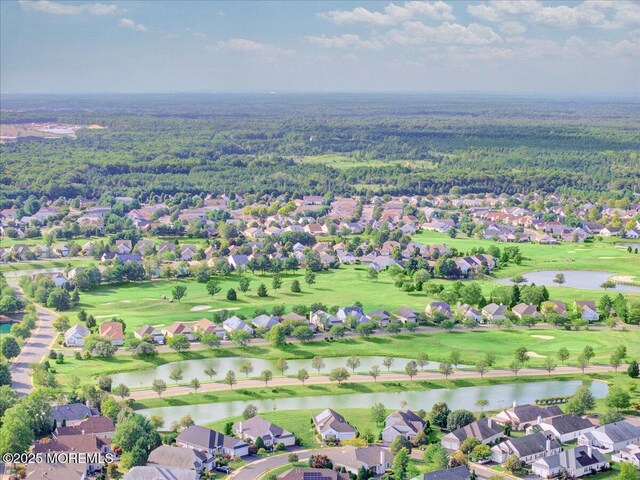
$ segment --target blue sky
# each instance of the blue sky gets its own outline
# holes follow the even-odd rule
[[[296,1],[292,2],[108,1],[1,0],[0,5],[0,91],[5,92],[52,92],[267,91],[448,91],[575,93],[638,93],[640,82],[640,3],[620,0],[584,2],[552,2],[532,0],[463,2],[459,1],[357,2]]]

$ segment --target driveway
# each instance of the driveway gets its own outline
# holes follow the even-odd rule
[[[30,377],[30,364],[39,362],[48,355],[50,349],[57,336],[57,332],[52,328],[52,322],[59,316],[56,312],[40,306],[36,306],[36,311],[38,315],[36,326],[31,335],[25,342],[20,354],[11,365],[12,383],[11,388],[16,391],[19,395],[27,395],[33,388]],[[19,286],[17,277],[6,278],[8,284],[17,291],[20,297],[24,299],[24,294]]]

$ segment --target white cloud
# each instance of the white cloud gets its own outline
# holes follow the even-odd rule
[[[272,45],[258,42],[251,40],[240,38],[236,38],[225,41],[218,41],[214,46],[209,45],[204,48],[211,50],[216,50],[237,52],[252,53],[277,54],[284,54],[293,53],[293,50],[285,49]]]
[[[24,10],[59,15],[75,15],[86,14],[99,16],[113,14],[118,12],[118,7],[114,4],[93,3],[73,4],[65,4],[47,0],[19,0],[19,4]]]
[[[490,27],[473,23],[467,26],[455,23],[445,22],[436,27],[427,26],[421,22],[406,22],[401,29],[391,30],[386,35],[387,40],[393,43],[403,45],[422,45],[430,43],[470,45],[486,45],[501,41],[501,37]]]
[[[431,2],[415,1],[405,2],[402,6],[391,3],[385,7],[384,12],[375,11],[371,11],[363,7],[357,7],[352,10],[336,10],[321,14],[322,17],[327,18],[337,24],[363,23],[375,26],[395,25],[401,22],[420,17],[424,17],[439,20],[450,20],[454,19],[453,10],[451,6],[441,0]]]
[[[145,32],[147,31],[147,27],[140,23],[137,23],[133,20],[129,18],[121,18],[118,23],[122,27],[132,29],[141,32]]]
[[[472,15],[483,20],[497,22],[506,22],[515,18],[533,23],[551,27],[570,28],[584,26],[611,29],[616,29],[631,25],[640,25],[640,3],[623,0],[615,0],[586,1],[570,6],[566,5],[546,6],[538,0],[490,0],[489,2],[469,5],[466,10]]]
[[[327,48],[335,48],[339,49],[352,48],[358,50],[374,50],[383,48],[383,44],[377,40],[364,40],[359,35],[349,34],[344,34],[332,37],[328,37],[324,35],[318,36],[308,36],[307,39],[310,43]]]
[[[500,27],[500,31],[506,35],[514,36],[523,34],[527,29],[525,25],[519,22],[515,21],[508,21],[503,23]]]

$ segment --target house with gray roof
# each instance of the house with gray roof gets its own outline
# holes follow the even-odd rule
[[[347,422],[343,416],[331,409],[326,409],[312,417],[313,423],[320,436],[323,440],[328,439],[344,440],[348,439],[355,438],[357,433],[356,429]]]
[[[237,422],[233,425],[233,431],[234,435],[246,441],[255,442],[259,436],[267,447],[271,447],[278,444],[284,444],[285,447],[294,446],[296,441],[295,436],[291,433],[276,425],[258,416],[245,420]]]
[[[640,426],[636,426],[626,421],[621,421],[597,427],[593,430],[580,435],[578,438],[578,444],[592,446],[606,453],[614,451],[618,451],[630,444],[640,441]]]
[[[339,449],[332,449],[326,453],[335,466],[344,467],[347,472],[356,475],[361,467],[373,471],[376,476],[384,474],[386,470],[392,467],[394,456],[390,451],[382,447],[373,445],[365,447],[345,446]]]
[[[84,347],[84,340],[91,332],[84,325],[80,324],[76,324],[67,330],[64,335],[64,345],[71,347]]]
[[[548,418],[538,422],[538,426],[541,430],[552,432],[561,443],[565,443],[576,439],[582,434],[594,430],[595,426],[587,419],[571,414],[567,414]]]
[[[227,454],[236,457],[248,455],[248,451],[249,445],[240,439],[225,435],[208,428],[197,425],[193,425],[183,430],[176,438],[176,445],[207,452],[211,455],[218,454]]]
[[[507,307],[501,304],[490,303],[482,308],[481,312],[483,316],[488,322],[492,322],[498,320],[506,320]]]
[[[90,407],[83,403],[71,403],[73,404],[57,405],[52,407],[51,417],[56,420],[56,426],[74,426],[79,424],[84,420],[90,417],[97,416],[99,415],[99,410]]]
[[[469,480],[471,477],[471,473],[468,467],[463,465],[458,467],[442,469],[426,473],[421,477],[421,480]]]
[[[148,465],[158,465],[171,467],[199,472],[206,470],[210,470],[214,469],[215,461],[212,456],[204,452],[191,448],[184,448],[167,445],[162,445],[150,452],[147,462]]]
[[[426,422],[411,410],[400,410],[389,415],[385,420],[385,427],[382,432],[382,440],[385,442],[391,443],[397,436],[402,435],[412,442],[414,441],[419,432],[423,431],[426,425]]]
[[[146,466],[137,466],[130,469],[123,477],[124,480],[200,480],[200,474],[194,470],[184,469],[158,465],[148,465]]]
[[[355,321],[358,324],[368,322],[369,318],[366,316],[361,308],[357,306],[349,306],[340,308],[335,315],[337,319],[343,323],[350,323]]]
[[[473,437],[479,440],[484,444],[489,444],[498,440],[503,436],[504,432],[501,426],[490,418],[483,418],[463,427],[453,431],[442,437],[441,444],[445,449],[453,450],[457,450],[465,439]]]
[[[311,313],[310,317],[310,321],[313,326],[320,330],[325,331],[329,331],[333,325],[341,325],[343,322],[336,317],[322,310],[318,310]]]
[[[630,463],[640,470],[640,442],[636,442],[622,448],[617,454],[612,455],[611,459],[613,461]]]
[[[263,328],[269,330],[280,323],[277,317],[264,314],[255,317],[252,321],[252,323],[255,328]]]
[[[577,478],[595,473],[609,468],[610,466],[603,454],[596,449],[589,446],[580,446],[573,449],[567,450],[554,455],[538,459],[532,465],[532,472],[537,475],[543,478],[550,478],[558,476],[565,472],[569,478]]]
[[[491,457],[492,461],[502,464],[506,461],[508,457],[514,454],[518,457],[520,461],[529,464],[540,458],[547,456],[554,455],[562,451],[562,446],[551,434],[547,434],[540,432],[520,437],[513,437],[491,448]]]
[[[530,404],[518,405],[514,401],[513,406],[498,413],[492,418],[501,425],[509,425],[514,430],[525,430],[530,427],[537,424],[543,419],[564,414],[558,405],[552,405],[545,408]]]
[[[247,332],[253,336],[254,330],[245,322],[237,316],[233,316],[228,319],[224,321],[222,325],[225,331],[226,331],[230,334],[236,331],[243,330]]]

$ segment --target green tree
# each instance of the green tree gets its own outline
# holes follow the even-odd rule
[[[192,378],[189,385],[194,391],[194,393],[197,393],[197,390],[200,388],[201,384],[199,380],[200,379],[193,377],[195,378]]]
[[[379,424],[384,424],[387,414],[386,407],[381,403],[379,402],[374,404],[371,408],[371,416],[374,423]]]
[[[123,399],[129,396],[130,392],[129,388],[124,384],[120,383],[122,384],[120,384],[113,388],[113,393]]]
[[[227,300],[232,301],[238,300],[237,299],[237,295],[236,291],[232,288],[227,291],[226,296]]]
[[[268,293],[266,285],[263,283],[261,283],[258,288],[257,293],[258,296],[261,297],[267,297],[268,295]]]
[[[167,388],[166,382],[160,379],[154,379],[152,383],[152,390],[156,393],[157,393],[160,398],[162,394]]]
[[[300,282],[296,279],[292,281],[292,283],[290,289],[292,293],[300,293],[301,291],[301,289]]]
[[[309,270],[307,270],[304,278],[305,282],[309,287],[312,285],[316,283],[316,275],[313,271]]]
[[[377,383],[377,378],[380,374],[380,370],[379,366],[375,365],[373,365],[370,369],[368,374],[374,378],[374,382]]]
[[[181,366],[177,365],[172,368],[169,375],[169,378],[174,381],[177,385],[179,381],[183,379],[184,370]]]
[[[585,386],[581,386],[567,403],[567,412],[580,416],[584,415],[595,408],[595,398],[589,388]]]
[[[28,418],[29,413],[21,405],[16,405],[6,411],[3,420],[2,427],[0,427],[0,452],[5,453],[22,453],[26,451],[35,440],[34,433],[29,425]]]
[[[526,363],[529,359],[528,350],[525,346],[520,346],[516,351],[514,355],[515,360],[518,362],[522,364]]]
[[[429,361],[429,356],[425,353],[419,353],[416,359],[416,362],[422,371],[424,371],[424,367],[428,365]]]
[[[431,423],[436,426],[441,428],[445,428],[447,424],[447,418],[450,412],[450,410],[446,403],[442,402],[438,402],[433,405],[430,415]]]
[[[301,369],[299,369],[296,375],[297,379],[304,385],[305,381],[309,379],[309,374],[307,370],[303,368]]]
[[[241,293],[247,293],[250,289],[250,279],[242,275],[239,279],[239,286],[238,288]]]
[[[570,353],[566,347],[561,347],[558,351],[557,356],[559,360],[560,360],[562,364],[570,357]]]
[[[9,335],[5,335],[1,340],[0,345],[0,351],[5,358],[9,359],[16,358],[20,353],[20,347],[17,341],[13,336]]]
[[[206,284],[206,288],[209,295],[214,296],[220,292],[221,291],[221,287],[217,282],[213,280],[209,280]]]
[[[449,358],[449,363],[453,365],[454,365],[456,369],[462,360],[462,358],[461,354],[458,350],[454,350],[450,353]]]
[[[279,357],[276,361],[275,365],[276,369],[280,371],[282,375],[286,374],[285,373],[289,368],[288,362],[284,359]]]
[[[548,374],[550,375],[553,370],[558,366],[552,357],[547,357],[544,359],[543,366],[546,371],[547,369]]]
[[[619,386],[615,386],[610,387],[609,391],[605,399],[605,403],[607,407],[617,411],[628,408],[631,404],[630,399],[630,395],[628,391],[623,388]]]
[[[70,321],[68,316],[64,315],[59,315],[52,323],[53,328],[57,331],[60,332],[64,332],[70,328]]]
[[[475,421],[475,419],[472,412],[462,409],[451,411],[447,416],[447,422],[446,427],[449,431],[453,431],[463,427]]]
[[[275,275],[272,280],[272,288],[276,293],[282,286],[282,279],[279,275]]]
[[[395,456],[393,463],[394,480],[408,480],[407,472],[409,465],[409,455],[406,449],[401,449]]]
[[[268,386],[268,382],[272,380],[273,376],[273,372],[270,370],[266,369],[261,372],[259,377],[260,381],[261,381],[265,382],[265,386]]]
[[[329,375],[329,380],[333,382],[338,382],[336,383],[341,384],[349,379],[350,375],[347,369],[340,367],[332,369]]]
[[[452,374],[453,374],[453,368],[451,364],[451,363],[450,363],[445,362],[441,363],[439,368],[439,372],[447,378]]]
[[[636,360],[632,360],[629,364],[627,370],[627,374],[632,378],[638,378],[640,374],[640,368],[637,361]]]
[[[252,362],[249,360],[243,360],[240,364],[239,369],[240,373],[246,374],[245,375],[245,377],[248,377],[254,370]]]
[[[425,463],[429,464],[432,468],[437,470],[447,468],[449,460],[447,452],[439,443],[435,443],[430,445],[426,448],[423,456]]]
[[[360,360],[357,356],[352,356],[347,359],[346,363],[347,367],[351,369],[352,372],[356,372],[355,371],[361,364]]]
[[[243,347],[247,346],[251,339],[251,334],[245,330],[234,330],[230,335],[231,340],[235,342],[238,346]]]
[[[172,289],[172,298],[177,301],[180,302],[181,299],[186,296],[187,292],[187,287],[183,285],[175,285]]]
[[[410,377],[410,380],[412,380],[414,376],[418,373],[418,366],[416,362],[414,361],[408,361],[405,367],[405,374]]]
[[[312,360],[312,368],[316,369],[318,373],[319,375],[321,371],[326,366],[324,361],[322,357],[320,356],[314,356]]]
[[[229,385],[231,389],[233,389],[233,385],[237,383],[235,372],[233,370],[229,370],[226,375],[223,381],[225,384]]]
[[[217,375],[217,371],[214,369],[213,365],[208,365],[204,370],[205,375],[206,375],[209,377],[210,381],[212,380],[213,376]]]
[[[411,444],[407,437],[403,435],[397,435],[392,442],[390,449],[392,454],[396,455],[403,448],[407,450],[407,452],[411,452]]]
[[[190,349],[191,344],[186,336],[182,334],[177,334],[170,337],[167,341],[167,345],[171,348],[176,351],[182,351]]]
[[[383,359],[383,364],[387,369],[389,371],[394,362],[394,358],[389,356]]]

